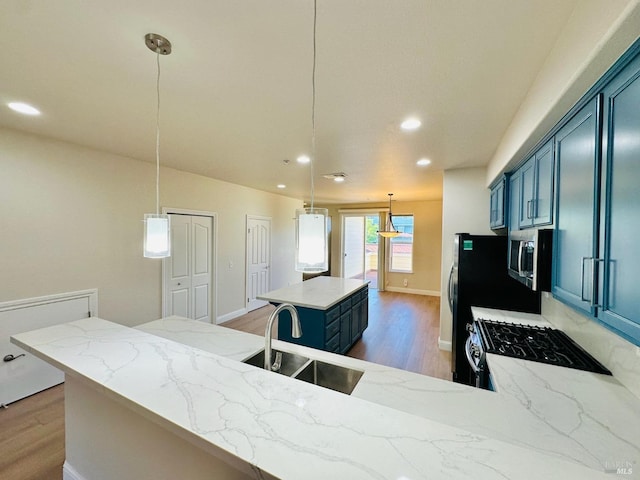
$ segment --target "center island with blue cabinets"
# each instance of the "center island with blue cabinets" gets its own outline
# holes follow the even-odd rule
[[[346,353],[361,336],[368,325],[368,281],[323,276],[319,276],[311,279],[257,296],[258,299],[267,301],[276,306],[285,302],[295,306],[300,319],[303,335],[299,338],[293,338],[291,334],[291,315],[286,310],[279,313],[278,324],[278,339],[334,353]]]

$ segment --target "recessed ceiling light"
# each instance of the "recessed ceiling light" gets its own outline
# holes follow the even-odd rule
[[[335,177],[334,180],[334,182],[340,183],[345,181],[345,178],[343,177]]]
[[[36,115],[40,115],[41,113],[39,110],[32,106],[25,103],[19,102],[11,102],[7,104],[9,108],[15,111],[23,114],[35,116]]]
[[[297,158],[297,162],[302,164],[306,164],[310,162],[310,157],[306,155],[301,155]]]
[[[427,166],[431,164],[431,160],[430,160],[426,158],[423,158],[419,160],[415,163],[419,166]]]
[[[421,125],[421,121],[419,119],[415,118],[408,118],[401,123],[401,128],[406,131],[410,131],[418,129]]]
[[[286,187],[286,185],[284,184],[278,184],[277,187],[279,189],[285,189]]]

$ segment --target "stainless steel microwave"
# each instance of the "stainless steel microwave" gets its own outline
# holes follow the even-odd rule
[[[508,259],[508,271],[510,276],[535,291],[550,291],[551,285],[552,255],[553,229],[526,229],[509,232]]]

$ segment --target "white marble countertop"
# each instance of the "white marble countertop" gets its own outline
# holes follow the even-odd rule
[[[567,461],[372,402],[338,393],[241,363],[235,360],[151,334],[144,330],[182,330],[178,335],[184,338],[202,335],[201,326],[182,319],[182,328],[175,319],[134,329],[93,317],[17,335],[11,341],[32,353],[179,435],[188,436],[193,444],[220,457],[257,479],[270,475],[283,479],[315,479],[338,478],[361,479],[492,479],[497,478],[522,479],[611,478],[601,472]],[[217,335],[222,327],[210,326],[212,335]],[[314,350],[337,360],[347,358]],[[230,355],[240,355],[239,348],[231,347]],[[201,345],[215,345],[215,341],[204,341]]]
[[[592,379],[591,390],[580,405],[568,402],[561,396],[551,396],[536,387],[536,382],[532,379],[525,399],[519,392],[509,371],[522,372],[522,367],[504,357],[493,361],[501,387],[498,392],[490,392],[455,383],[300,346],[274,340],[273,347],[364,371],[364,375],[353,392],[353,396],[411,414],[562,458],[599,470],[610,468],[615,463],[630,458],[640,461],[640,441],[633,428],[640,426],[640,400],[611,377],[566,369],[561,381],[572,389],[566,393],[573,395],[573,385],[584,385],[585,377]],[[239,360],[246,358],[264,346],[262,337],[211,325],[186,323],[182,319],[176,317],[157,321],[136,327],[151,333]],[[474,308],[474,312],[484,317],[502,321],[551,326],[541,315]],[[528,365],[533,362],[523,362],[534,370],[538,368],[552,368],[546,374],[552,376],[562,374],[549,365]],[[578,425],[574,421],[582,412],[599,421],[585,421]],[[545,377],[538,375],[538,382]],[[498,373],[498,363],[502,368]]]
[[[303,282],[268,292],[262,295],[257,296],[258,299],[276,303],[290,303],[295,306],[306,307],[321,310],[327,310],[358,290],[368,285],[368,281],[341,278],[337,277],[318,276]]]
[[[504,438],[503,433],[510,424],[523,432],[521,442],[532,443],[538,442],[542,450],[558,452],[583,464],[615,473],[618,466],[634,465],[634,474],[624,476],[630,478],[640,478],[640,400],[612,376],[593,373],[498,355],[488,354],[487,361],[496,390],[495,395],[501,398],[502,406],[508,414],[492,420],[498,429],[504,430],[496,437]],[[473,307],[472,312],[475,318],[555,328],[541,315]]]

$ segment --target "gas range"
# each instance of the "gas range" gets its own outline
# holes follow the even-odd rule
[[[489,353],[501,355],[554,365],[597,373],[610,375],[612,373],[585,351],[563,332],[554,328],[507,323],[483,319],[479,319],[475,322],[479,333],[479,350],[483,353]]]

